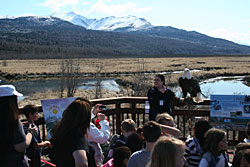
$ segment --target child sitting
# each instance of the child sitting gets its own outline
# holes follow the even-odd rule
[[[250,149],[243,149],[239,151],[238,151],[234,157],[232,165],[234,167],[249,167],[250,165]]]
[[[226,154],[227,149],[228,145],[227,142],[226,133],[222,130],[214,128],[212,128],[205,133],[205,141],[204,145],[203,150],[204,153],[200,162],[199,167],[212,167],[210,166],[217,167],[228,167],[228,158]]]
[[[123,147],[119,147],[115,149],[113,156],[113,158],[109,160],[106,164],[105,164],[100,167],[127,167],[127,164],[129,159],[131,155],[131,152],[129,148],[125,146],[121,146]]]
[[[146,147],[144,149],[134,152],[131,156],[128,162],[128,167],[146,167],[148,163],[150,160],[151,152],[155,143],[157,140],[161,135],[161,128],[159,124],[153,121],[149,121],[144,124],[143,129],[142,136],[146,143]]]
[[[212,128],[212,127],[208,121],[204,119],[200,119],[195,123],[194,130],[194,136],[192,137],[188,137],[185,143],[186,145],[185,151],[184,155],[186,159],[186,163],[185,166],[188,167],[198,167],[203,154],[203,152],[202,147],[203,149],[205,138],[204,140],[204,135],[208,130]]]
[[[151,159],[147,167],[183,167],[185,160],[184,156],[185,144],[180,140],[173,137],[163,136],[162,136],[156,142],[152,151]]]
[[[175,123],[173,117],[167,113],[160,113],[162,114],[157,114],[156,118],[155,119],[157,123],[165,125],[172,127],[175,127]]]
[[[32,131],[32,140],[30,145],[26,150],[26,154],[30,160],[29,163],[30,166],[35,167],[41,167],[41,148],[48,146],[50,146],[50,142],[48,141],[46,141],[42,142],[39,129],[34,123],[34,121],[37,121],[39,116],[38,113],[38,109],[36,106],[32,105],[27,105],[23,108],[23,112],[26,117],[28,122],[27,123],[23,125],[25,133],[27,134],[29,131],[28,129],[30,125],[36,129],[36,133],[33,133]]]
[[[131,154],[132,154],[137,151],[141,150],[143,147],[143,145],[144,143],[142,138],[141,135],[137,134],[139,133],[135,133],[130,135],[127,137],[126,143],[127,147],[131,150]]]
[[[113,150],[114,150],[118,147],[127,145],[126,144],[126,140],[128,136],[134,133],[136,133],[136,126],[135,122],[131,119],[127,119],[122,122],[121,127],[122,135],[114,135],[111,139],[110,143],[110,147],[108,155],[108,158],[111,158],[113,155]]]

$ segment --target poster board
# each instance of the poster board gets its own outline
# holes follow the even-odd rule
[[[53,99],[45,100],[41,100],[42,107],[44,115],[44,117],[46,125],[47,133],[50,140],[51,138],[51,131],[52,129],[58,121],[62,118],[62,114],[63,112],[68,106],[70,104],[77,98],[75,97],[71,97],[69,98]]]
[[[210,100],[210,121],[211,125],[217,128],[228,130],[245,131],[246,126],[247,124],[250,120],[250,95],[211,95]]]

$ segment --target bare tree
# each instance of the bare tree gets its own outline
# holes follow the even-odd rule
[[[66,88],[67,96],[68,97],[73,97],[76,91],[78,83],[79,83],[79,78],[80,70],[79,63],[78,63],[71,59],[62,59],[60,63],[59,69],[60,71],[61,76],[60,89],[60,97],[63,97],[63,93]]]
[[[100,64],[97,64],[96,67],[95,80],[96,78],[95,91],[95,98],[97,99],[102,98],[102,92],[101,79],[102,81],[101,76],[102,78],[101,74],[102,70],[103,72],[104,66],[101,62]]]
[[[64,91],[65,87],[65,79],[66,65],[64,64],[66,64],[64,59],[62,59],[59,65],[60,80],[60,98],[64,97],[63,96]]]
[[[136,73],[134,76],[134,83],[133,87],[134,91],[134,96],[146,96],[147,91],[148,87],[148,82],[147,78],[145,74],[147,68],[146,65],[145,60],[143,59],[138,58],[137,72]]]

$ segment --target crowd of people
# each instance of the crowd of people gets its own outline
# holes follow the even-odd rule
[[[0,119],[1,137],[0,167],[41,167],[41,152],[44,147],[50,147],[50,152],[49,157],[52,163],[59,167],[164,167],[250,167],[250,122],[247,126],[246,131],[247,138],[236,146],[236,152],[232,163],[229,163],[227,152],[228,146],[226,132],[220,129],[213,128],[206,119],[198,119],[195,124],[194,129],[194,136],[189,136],[185,142],[179,139],[181,132],[176,128],[175,121],[172,116],[172,105],[185,105],[185,100],[176,97],[174,93],[166,87],[164,76],[157,74],[154,78],[154,87],[148,91],[148,98],[150,106],[149,119],[142,128],[136,127],[136,123],[131,119],[125,119],[121,125],[121,134],[115,134],[110,137],[110,131],[109,122],[101,108],[102,104],[97,104],[93,106],[90,101],[82,98],[76,98],[64,111],[61,120],[57,122],[52,131],[52,137],[50,141],[42,141],[39,129],[34,123],[38,118],[38,108],[32,105],[28,105],[23,108],[23,112],[27,119],[27,122],[21,122],[18,117],[19,111],[17,101],[17,97],[23,95],[17,91],[13,85],[0,85],[0,105],[1,115]],[[108,150],[105,155],[102,147],[103,144],[108,145]],[[98,120],[98,127],[91,122],[97,118]]]

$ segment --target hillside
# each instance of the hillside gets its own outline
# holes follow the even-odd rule
[[[115,32],[91,30],[54,17],[34,17],[23,17],[8,19],[9,18],[0,19],[0,59],[15,59],[54,58],[71,58],[94,57],[132,56],[163,55],[239,55],[250,54],[250,47],[236,44],[232,42],[221,39],[212,38],[207,36],[194,33],[197,36],[201,36],[201,42],[196,42],[189,40],[176,39],[174,35],[171,38],[166,31],[158,30],[158,33],[152,33],[151,28],[147,30],[124,32]],[[213,45],[213,40],[217,40],[218,44]],[[197,40],[194,37],[193,40]]]

